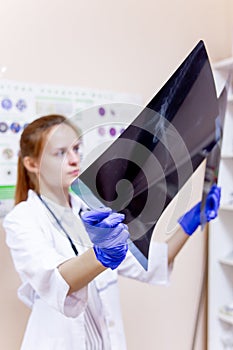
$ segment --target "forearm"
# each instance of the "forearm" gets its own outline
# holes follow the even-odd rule
[[[179,221],[179,226],[177,230],[171,237],[167,242],[168,246],[168,262],[171,263],[179,252],[188,239],[196,230],[201,224],[201,202],[199,202],[181,217],[179,218],[178,223]],[[214,184],[208,194],[206,199],[204,211],[205,216],[207,222],[214,219],[217,216],[220,203],[221,192],[221,188]]]
[[[182,228],[179,225],[179,227],[175,233],[167,240],[168,248],[168,262],[169,264],[174,260],[176,256],[182,248],[189,238],[190,236],[184,232]]]
[[[94,278],[106,269],[96,258],[95,254],[93,249],[89,249],[89,250],[79,256],[78,256],[66,261],[60,265],[59,265],[58,269],[60,273],[65,280],[70,286],[69,293],[70,294],[81,289],[94,279]]]

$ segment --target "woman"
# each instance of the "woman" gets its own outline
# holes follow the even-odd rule
[[[22,345],[22,350],[105,349],[126,349],[119,302],[117,280],[117,273],[153,284],[167,284],[170,264],[189,237],[200,224],[200,202],[179,220],[180,226],[176,233],[165,243],[151,242],[148,271],[144,270],[127,249],[127,240],[129,236],[127,226],[123,224],[124,215],[113,213],[110,209],[100,212],[90,211],[80,199],[69,192],[69,186],[79,173],[79,132],[67,119],[59,115],[49,115],[35,120],[26,127],[21,136],[16,191],[16,206],[6,217],[3,224],[6,232],[6,239],[11,252],[16,269],[22,281],[18,294],[20,299],[32,309]],[[206,208],[207,221],[217,216],[220,196],[220,190],[216,185],[209,193]]]

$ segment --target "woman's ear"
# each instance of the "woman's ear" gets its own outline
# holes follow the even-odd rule
[[[28,171],[32,173],[37,174],[39,173],[39,166],[38,161],[31,157],[27,156],[23,158],[23,163],[25,167]]]

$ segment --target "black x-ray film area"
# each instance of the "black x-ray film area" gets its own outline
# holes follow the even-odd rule
[[[219,113],[215,86],[211,69],[204,43],[201,40],[162,88],[128,127],[108,149],[83,172],[73,183],[71,187],[74,192],[80,195],[83,200],[92,207],[90,198],[94,196],[104,205],[110,207],[115,211],[125,213],[125,222],[129,226],[130,240],[129,248],[146,270],[150,240],[156,224],[162,213],[178,192],[209,153],[216,142],[215,121]]]

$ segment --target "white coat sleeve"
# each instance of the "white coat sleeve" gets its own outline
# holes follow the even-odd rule
[[[6,233],[6,242],[10,249],[16,271],[18,272],[23,283],[22,289],[27,290],[32,288],[36,296],[41,298],[49,305],[67,316],[74,317],[78,316],[83,310],[87,301],[87,288],[85,287],[69,296],[67,296],[69,286],[60,273],[57,267],[62,263],[70,258],[60,253],[55,250],[52,238],[38,226],[35,216],[30,211],[28,207],[22,203],[22,205],[16,206],[13,211],[7,215],[3,222],[3,226]],[[27,208],[27,217],[25,217],[25,211]],[[33,300],[30,301],[33,305]]]
[[[156,285],[169,285],[169,277],[172,270],[172,264],[168,266],[168,248],[167,243],[163,243],[151,241],[149,250],[148,265],[148,270],[146,271],[132,254],[129,250],[126,257],[126,258],[123,262],[118,268],[118,273],[123,276],[134,279],[151,284]]]

